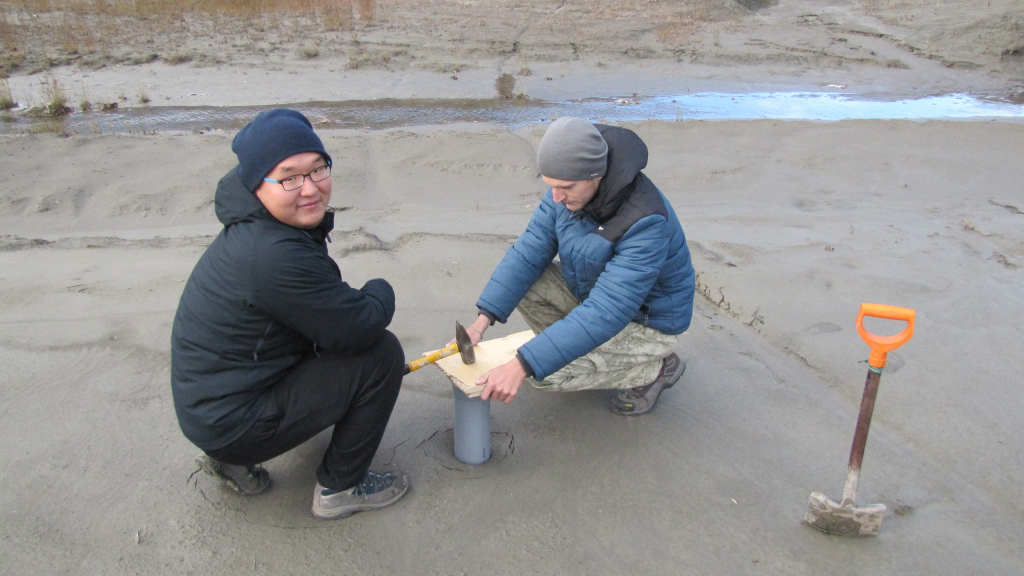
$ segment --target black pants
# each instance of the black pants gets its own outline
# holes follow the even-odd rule
[[[357,355],[332,355],[324,353],[307,359],[297,365],[267,392],[265,409],[251,429],[227,447],[206,452],[213,458],[230,464],[247,465],[269,460],[299,445],[332,425],[334,429],[330,444],[317,471],[318,482],[324,487],[340,490],[351,488],[362,480],[377,450],[399,393],[405,365],[404,353],[396,337],[387,331],[374,347]]]

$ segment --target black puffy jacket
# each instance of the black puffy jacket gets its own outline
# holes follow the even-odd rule
[[[215,212],[225,227],[196,264],[181,297],[172,329],[171,380],[176,413],[184,435],[202,449],[217,449],[228,445],[248,430],[263,410],[263,393],[300,361],[317,352],[354,353],[370,348],[384,333],[394,314],[394,291],[384,279],[371,280],[358,291],[343,281],[337,264],[329,257],[325,241],[333,226],[333,213],[328,213],[315,229],[305,230],[286,225],[269,214],[258,198],[247,190],[233,169],[219,181],[215,198]]]

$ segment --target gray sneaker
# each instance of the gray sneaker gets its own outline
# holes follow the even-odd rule
[[[216,478],[229,488],[245,496],[253,496],[261,493],[271,486],[269,474],[263,467],[251,466],[230,465],[216,460],[204,453],[200,453],[195,459],[195,464],[204,472]]]
[[[322,519],[335,519],[347,517],[357,512],[380,509],[392,505],[404,496],[410,487],[408,476],[398,471],[380,473],[368,471],[361,482],[353,488],[339,491],[328,489],[317,483],[315,488],[311,514]]]
[[[611,399],[611,411],[621,415],[640,415],[649,412],[654,406],[663,391],[671,387],[678,381],[685,371],[685,365],[675,352],[663,358],[661,371],[654,381],[646,385],[623,390]]]

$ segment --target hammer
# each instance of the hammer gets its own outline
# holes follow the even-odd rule
[[[464,364],[473,364],[475,361],[475,352],[469,335],[465,328],[458,322],[456,322],[456,342],[410,363],[406,367],[404,374],[408,374],[425,366],[458,352]]]

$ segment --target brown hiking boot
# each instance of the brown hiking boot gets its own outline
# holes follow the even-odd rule
[[[640,415],[649,412],[654,406],[663,391],[673,386],[685,372],[685,364],[674,351],[662,360],[662,367],[657,378],[651,383],[641,386],[623,390],[611,399],[611,411],[621,415]]]

